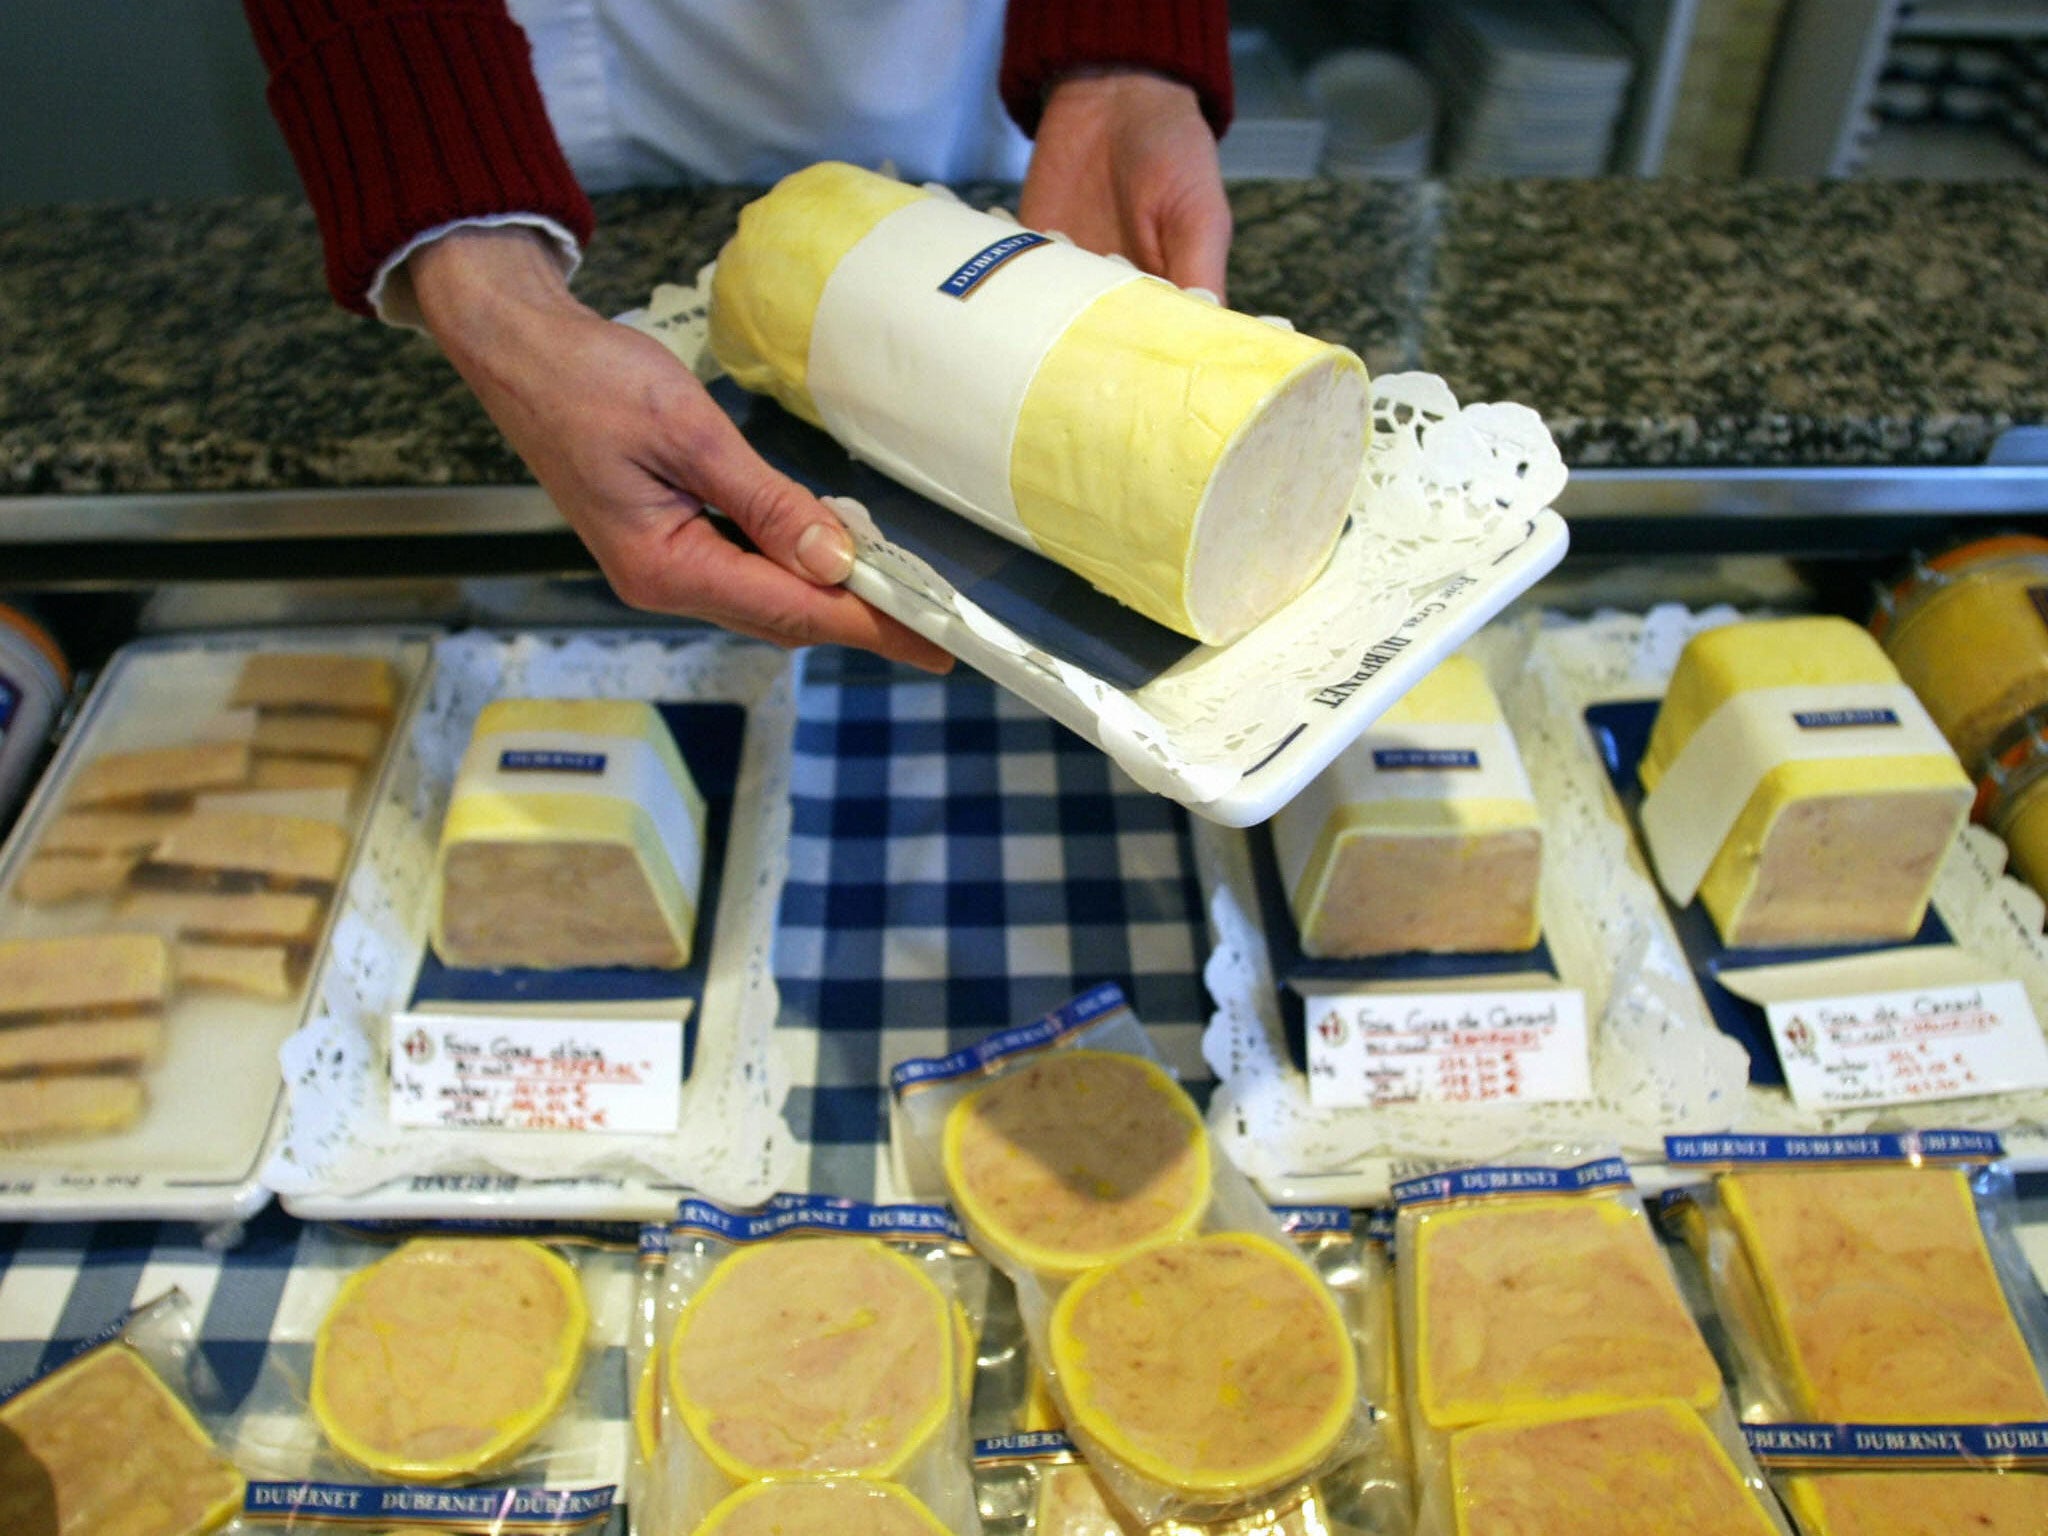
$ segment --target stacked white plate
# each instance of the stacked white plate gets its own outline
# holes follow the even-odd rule
[[[1306,77],[1306,92],[1329,129],[1324,143],[1323,169],[1326,174],[1346,179],[1415,178],[1428,174],[1436,126],[1437,94],[1428,76],[1409,59],[1387,50],[1359,48],[1336,51],[1319,60]]]
[[[1258,28],[1233,28],[1229,37],[1236,105],[1232,125],[1219,144],[1220,169],[1225,179],[1304,178],[1316,174],[1324,143],[1325,124],[1308,98],[1292,65],[1266,32]]]
[[[1423,13],[1422,58],[1445,98],[1444,150],[1440,168],[1455,174],[1502,176],[1585,176],[1605,173],[1634,70],[1634,57],[1626,41],[1579,0],[1551,0],[1539,6],[1520,0],[1447,0]]]

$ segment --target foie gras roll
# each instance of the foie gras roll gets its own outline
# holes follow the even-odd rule
[[[1184,1495],[1215,1496],[1257,1493],[1307,1474],[1337,1443],[1351,1422],[1359,1390],[1355,1349],[1338,1306],[1318,1276],[1292,1251],[1264,1236],[1226,1232],[1151,1247],[1083,1275],[1066,1288],[1052,1314],[1049,1337],[1051,1367],[1066,1399],[1071,1429],[1098,1444],[1138,1475]]]
[[[1198,1109],[1163,1069],[1142,1057],[1074,1048],[1052,1051],[966,1095],[948,1112],[942,1135],[942,1166],[951,1198],[981,1241],[1024,1267],[1051,1278],[1072,1275],[1162,1239],[1188,1235],[1198,1227],[1210,1197],[1209,1146]]]
[[[726,1475],[741,1482],[777,1475],[834,1474],[895,1478],[940,1434],[954,1400],[956,1331],[950,1300],[916,1263],[872,1238],[830,1236],[779,1240],[738,1250],[723,1260],[684,1310],[669,1347],[670,1398],[698,1448]]]
[[[1353,353],[1200,300],[1163,281],[934,194],[842,163],[821,163],[791,175],[743,211],[713,277],[710,341],[718,361],[736,380],[832,433],[855,456],[1003,537],[1044,554],[1155,621],[1208,644],[1233,641],[1305,589],[1329,559],[1346,516],[1370,431],[1366,371]]]

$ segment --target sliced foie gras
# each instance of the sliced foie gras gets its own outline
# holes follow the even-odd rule
[[[1462,1430],[1449,1439],[1449,1461],[1458,1536],[1775,1536],[1779,1532],[1725,1450],[1691,1407],[1669,1399],[1636,1404],[1592,1416],[1549,1413],[1536,1417],[1506,1419]]]
[[[309,946],[317,937],[326,903],[319,896],[273,891],[220,892],[165,890],[141,890],[128,895],[120,907],[123,917],[149,926],[167,929],[183,937],[224,942],[271,942],[290,947]]]
[[[181,939],[174,945],[174,965],[180,988],[227,992],[277,1001],[291,997],[297,988],[293,951],[281,945],[220,943]]]
[[[107,899],[121,892],[141,859],[140,853],[82,854],[39,852],[24,864],[11,891],[15,899],[28,906],[55,906],[83,900]]]
[[[1099,1446],[1139,1476],[1189,1495],[1246,1495],[1278,1487],[1310,1472],[1351,1425],[1358,1392],[1356,1352],[1330,1291],[1293,1251],[1265,1237],[1242,1233],[1215,1233],[1154,1246],[1086,1273],[1067,1287],[1054,1310],[1049,1333],[1049,1359],[1076,1437]]]
[[[1834,1422],[1952,1422],[2048,1419],[2048,1394],[2008,1304],[1982,1234],[1966,1174],[1951,1168],[1751,1170],[1722,1177],[1718,1187],[1766,1299],[1771,1325],[1804,1414]]]
[[[363,765],[375,758],[383,744],[386,729],[380,721],[295,713],[264,712],[259,716],[251,743],[257,754],[295,757]]]
[[[581,1364],[589,1322],[587,1303],[574,1269],[546,1247],[523,1238],[416,1238],[346,1281],[316,1334],[310,1401],[315,1420],[336,1450],[381,1476],[434,1482],[484,1473],[505,1463],[535,1438],[567,1401]]]
[[[36,847],[40,854],[61,853],[79,855],[141,854],[153,847],[181,820],[181,811],[106,811],[68,810],[52,821],[39,837]]]
[[[781,1240],[739,1250],[723,1261],[684,1311],[670,1346],[670,1395],[697,1446],[728,1476],[741,1481],[773,1475],[842,1473],[894,1478],[939,1435],[954,1397],[954,1334],[948,1298],[911,1260],[868,1237],[822,1237]]]
[[[66,801],[67,811],[115,807],[133,808],[178,807],[191,795],[206,790],[231,788],[248,782],[251,764],[250,747],[246,741],[205,741],[182,746],[103,754],[78,770]]]
[[[747,1484],[720,1502],[696,1529],[695,1536],[846,1536],[942,1536],[946,1529],[917,1498],[895,1483],[854,1478],[768,1480]]]
[[[139,1118],[146,1102],[142,1083],[133,1075],[114,1073],[83,1073],[0,1079],[0,1143],[20,1144],[66,1137],[110,1134],[127,1128]]]
[[[22,1024],[0,1027],[0,1078],[30,1073],[62,1073],[88,1071],[139,1071],[153,1064],[162,1053],[163,1024],[156,1016],[141,1015],[100,1019],[76,1018],[47,1023]]]
[[[1610,1198],[1528,1196],[1430,1211],[1419,1225],[1415,1242],[1417,1390],[1424,1420],[1439,1429],[1552,1408],[1590,1413],[1653,1397],[1674,1397],[1705,1409],[1720,1393],[1720,1374],[1683,1301],[1646,1218],[1631,1205]]]
[[[340,826],[310,818],[227,812],[202,812],[187,817],[156,848],[136,873],[138,883],[157,889],[266,889],[324,895],[338,882],[348,855],[348,835]]]
[[[253,759],[250,783],[252,789],[268,791],[289,790],[332,790],[353,791],[362,773],[362,767],[354,763],[262,753]]]
[[[1209,1202],[1209,1148],[1199,1111],[1162,1068],[1140,1057],[1089,1050],[1055,1050],[967,1095],[948,1112],[943,1135],[943,1170],[952,1198],[985,1244],[1030,1269],[1051,1276],[1072,1275],[1160,1239],[1186,1235],[1196,1229]]]
[[[117,1343],[94,1350],[0,1405],[0,1442],[0,1530],[12,1536],[197,1536],[218,1529],[240,1508],[245,1484],[185,1407],[131,1346]]]
[[[0,1025],[126,1015],[156,1014],[168,996],[171,974],[168,948],[159,936],[143,932],[0,941]]]
[[[269,652],[249,656],[243,663],[230,702],[230,707],[255,707],[266,711],[323,713],[360,716],[375,720],[386,720],[396,707],[398,680],[390,661],[380,656],[341,653]]]
[[[2048,1532],[2048,1477],[2034,1471],[1975,1471],[1850,1472],[1786,1478],[1779,1484],[1804,1536],[2027,1536]]]

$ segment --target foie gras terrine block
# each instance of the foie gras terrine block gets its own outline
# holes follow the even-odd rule
[[[1646,795],[1640,815],[1650,854],[1666,893],[1682,906],[1698,895],[1727,946],[1778,947],[1910,939],[1923,919],[1937,869],[1967,814],[1973,791],[1952,751],[1870,634],[1841,618],[1804,617],[1733,624],[1701,632],[1686,645],[1659,710],[1638,772]]]
[[[744,210],[713,277],[710,341],[719,363],[739,382],[831,432],[853,455],[999,535],[1042,553],[1157,622],[1208,644],[1233,641],[1302,591],[1326,565],[1345,520],[1371,431],[1366,373],[1352,352],[1214,305],[1133,268],[974,210],[951,198],[846,165],[826,162],[792,174]]]
[[[446,965],[479,968],[683,967],[691,960],[707,833],[707,807],[659,711],[640,700],[498,700],[481,711],[456,781],[438,849],[432,930],[434,948]]]
[[[1305,954],[1320,958],[1349,958],[1416,951],[1451,953],[1511,952],[1532,949],[1540,936],[1538,892],[1543,834],[1528,779],[1498,700],[1477,662],[1458,654],[1435,668],[1271,820],[1275,856]]]

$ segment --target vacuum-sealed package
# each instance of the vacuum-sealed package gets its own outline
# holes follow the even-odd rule
[[[61,1365],[0,1391],[0,1531],[28,1536],[204,1536],[223,1527],[242,1506],[244,1480],[202,1424],[190,1400],[191,1388],[208,1386],[194,1351],[194,1309],[181,1293],[173,1292],[139,1309],[79,1348]]]
[[[668,1231],[660,1321],[660,1396],[654,1440],[664,1530],[682,1533],[857,1529],[977,1531],[966,1420],[985,1271],[950,1214],[938,1206],[876,1205],[818,1197],[780,1196],[760,1211],[742,1212],[688,1198]]]
[[[587,1531],[605,1523],[618,1501],[626,1436],[611,1405],[620,1395],[601,1378],[627,1333],[634,1283],[629,1235],[474,1222],[360,1233],[313,1228],[302,1250],[294,1319],[311,1325],[311,1355],[273,1347],[228,1439],[250,1482],[237,1532],[293,1531],[416,1523],[480,1531]]]
[[[2042,1367],[2048,1356],[2048,1307],[2014,1236],[2012,1178],[1997,1137],[1977,1131],[1808,1137],[1722,1135],[1669,1138],[1667,1161],[1713,1177],[1666,1196],[1662,1213],[1700,1258],[1737,1360],[1745,1419],[1865,1424],[2034,1422],[2048,1419]]]
[[[665,1223],[643,1223],[638,1235],[632,1311],[625,1348],[631,1427],[626,1496],[631,1536],[658,1536],[669,1529],[666,1483],[662,1475],[662,1444],[667,1430],[660,1382],[663,1347],[672,1318],[663,1304],[667,1283],[668,1229]]]
[[[1398,1536],[1411,1528],[1410,1489],[1391,1434],[1393,1424],[1376,1401],[1372,1412],[1389,1434],[1315,1480],[1260,1508],[1217,1520],[1165,1519],[1147,1527],[1119,1503],[1068,1436],[1039,1374],[1032,1373],[1033,1388],[1013,1404],[1015,1424],[1008,1432],[976,1441],[976,1480],[985,1536],[1296,1536]],[[1387,1380],[1393,1344],[1390,1283],[1379,1271],[1386,1231],[1365,1235],[1355,1229],[1352,1212],[1341,1206],[1276,1207],[1273,1216],[1302,1257],[1330,1287],[1352,1328],[1366,1382]]]
[[[1424,1532],[1698,1532],[1759,1533],[1782,1529],[1723,1392],[1721,1376],[1620,1157],[1560,1146],[1496,1164],[1431,1172],[1395,1184],[1402,1360]]]
[[[1756,1459],[1765,1467],[1801,1536],[1950,1536],[1963,1531],[1985,1536],[2031,1536],[2048,1529],[2048,1426],[1979,1425],[1915,1426],[1791,1424],[1744,1427]]]
[[[1297,1250],[1243,1176],[1214,1148],[1198,1109],[1167,1072],[1118,988],[1103,985],[1040,1020],[943,1059],[904,1061],[892,1074],[898,1115],[915,1157],[938,1167],[971,1239],[1013,1279],[1030,1344],[1067,1431],[1118,1503],[1140,1522],[1222,1520],[1286,1507],[1311,1483],[1379,1440],[1360,1392],[1357,1347],[1335,1294]]]

